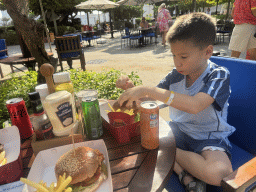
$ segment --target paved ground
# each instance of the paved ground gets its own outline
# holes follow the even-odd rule
[[[121,49],[120,33],[115,33],[114,36],[116,38],[111,39],[109,34],[102,37],[107,40],[107,44],[99,44],[93,43],[94,47],[85,47],[84,51],[86,63],[86,69],[94,71],[103,71],[101,70],[106,69],[114,68],[122,71],[128,74],[132,71],[136,71],[142,80],[143,85],[151,86],[155,86],[174,66],[172,55],[169,47],[163,47],[160,42],[161,42],[161,37],[158,38],[159,43],[149,45],[145,47],[137,48],[132,48],[126,47]],[[214,46],[214,51],[220,51],[222,55],[229,56],[231,52],[228,49],[228,39],[225,39],[225,43],[221,43]],[[17,54],[21,53],[19,46],[8,46],[8,51],[9,55]],[[2,69],[5,76],[4,78],[10,78],[11,68],[7,65],[1,64]],[[80,60],[73,60],[73,68],[80,68]],[[164,109],[161,112],[164,119],[168,120],[168,111]],[[57,58],[57,55],[55,51],[55,46],[51,45],[55,57]],[[23,70],[27,70],[24,66],[18,65],[17,67]],[[45,45],[47,51],[50,51],[49,45],[47,42]],[[64,70],[69,68],[66,62],[64,62]],[[21,75],[22,73],[15,69],[16,75]],[[245,53],[241,54],[241,58],[245,58]],[[57,70],[61,70],[59,66]]]

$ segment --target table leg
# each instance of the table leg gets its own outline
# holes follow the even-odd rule
[[[10,64],[11,69],[12,73],[14,73],[13,64]]]
[[[0,65],[0,70],[1,78],[4,78],[4,76]]]

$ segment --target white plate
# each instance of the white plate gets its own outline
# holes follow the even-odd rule
[[[52,182],[57,182],[57,181],[54,170],[57,160],[66,152],[72,149],[73,148],[73,144],[69,144],[71,145],[67,145],[54,148],[46,150],[39,152],[35,159],[35,160],[30,170],[29,174],[27,178],[30,180],[38,183],[42,180],[47,183],[47,187],[48,185],[49,187]],[[76,142],[75,147],[85,146],[93,149],[97,149],[103,154],[105,158],[104,163],[106,164],[108,171],[108,176],[107,180],[104,181],[98,189],[97,192],[112,192],[113,190],[111,173],[108,154],[106,146],[103,140],[102,139],[98,140],[90,141],[77,143]],[[23,189],[23,192],[32,192],[36,191],[35,189],[29,186],[25,185]]]

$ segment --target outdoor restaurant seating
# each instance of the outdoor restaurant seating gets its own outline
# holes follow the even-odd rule
[[[142,44],[141,39],[145,37],[142,35],[137,31],[132,31],[134,32],[131,32],[129,37],[130,41],[130,48],[134,46],[134,45],[137,46],[140,44]],[[134,42],[135,40],[135,44]]]
[[[150,43],[152,43],[152,39],[154,36],[155,40],[155,43],[157,43],[157,27],[153,28],[148,32],[145,34],[146,39],[148,36],[150,39]]]
[[[229,38],[229,42],[230,40],[234,26],[234,24],[233,23],[229,21],[225,21],[225,22],[221,24],[217,24],[217,28],[216,35],[217,42],[221,42],[219,43],[223,42],[224,43],[225,36],[228,36]]]
[[[5,39],[0,39],[0,60],[8,57],[8,51],[6,45]],[[4,76],[1,68],[1,64],[0,67],[0,73],[2,79]],[[13,72],[13,69],[12,70]]]
[[[82,38],[81,35],[65,35],[67,36],[57,37],[55,38],[55,42],[58,56],[62,72],[63,70],[63,66],[62,61],[67,61],[71,69],[72,67],[72,60],[79,59],[80,59],[81,64],[81,68],[85,71],[85,60],[84,53],[81,46],[81,42]]]
[[[220,57],[213,56],[209,59],[219,65],[226,67],[230,71],[230,75],[231,95],[229,99],[228,119],[228,123],[235,127],[236,131],[229,137],[232,147],[231,151],[232,157],[231,163],[234,171],[255,157],[256,153],[256,141],[255,137],[256,133],[256,102],[255,98],[256,92],[256,75],[255,77],[256,69],[256,62],[248,60]],[[166,187],[168,189],[171,191],[178,191],[180,192],[185,191],[183,187],[180,183],[177,175],[173,173]],[[207,191],[212,192],[225,191],[229,191],[224,187],[227,183],[223,181],[222,187],[218,187],[207,185]],[[250,169],[255,172],[252,167],[248,167],[247,170],[249,173]],[[253,186],[247,187],[247,189],[251,189]],[[242,191],[250,191],[248,190],[239,190]],[[241,178],[245,180],[247,178]],[[231,191],[232,191],[236,191],[235,189]],[[255,188],[255,181],[254,186]]]
[[[128,27],[126,27],[124,31],[120,31],[121,35],[121,48],[122,50],[122,45],[124,40],[124,47],[125,45],[125,40],[127,45],[129,44],[129,41],[128,41],[130,37],[130,32]]]

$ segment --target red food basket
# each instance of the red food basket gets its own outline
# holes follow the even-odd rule
[[[131,116],[125,113],[121,112],[109,112],[108,114],[109,120],[109,124],[107,121],[103,121],[104,125],[115,139],[119,142],[117,143],[126,143],[131,141],[129,140],[133,137],[141,135],[140,134],[140,122],[134,122],[135,116],[136,115],[133,115]],[[122,120],[124,123],[124,125],[116,127],[114,124],[115,120]]]

